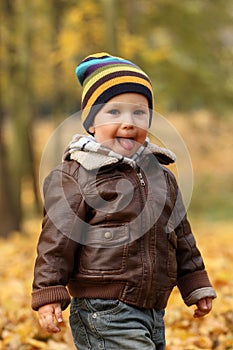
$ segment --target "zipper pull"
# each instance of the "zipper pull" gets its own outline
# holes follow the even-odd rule
[[[142,187],[146,187],[144,186],[146,185],[141,172],[139,172],[141,171],[137,172],[137,175],[142,186]]]

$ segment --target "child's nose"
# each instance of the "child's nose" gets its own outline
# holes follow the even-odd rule
[[[128,128],[129,127],[133,127],[135,124],[133,116],[131,113],[125,113],[123,117],[122,123],[123,125],[124,126]]]

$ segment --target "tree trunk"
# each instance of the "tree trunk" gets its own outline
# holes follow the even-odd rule
[[[1,32],[0,39],[0,46],[1,50],[0,61],[0,124],[0,237],[7,237],[8,233],[19,228],[19,219],[16,213],[15,206],[14,197],[11,184],[9,164],[5,133],[5,120],[4,116],[6,115],[6,100],[4,92],[4,88],[6,79],[6,63],[10,59],[9,55],[7,58],[3,55],[3,47],[5,47],[6,41]],[[10,2],[6,0],[0,3],[1,9],[1,13],[5,15],[5,20],[8,20],[9,12],[11,10],[11,6]],[[6,48],[5,54],[9,54],[8,48]]]
[[[34,161],[30,133],[30,128],[32,117],[32,92],[30,68],[30,49],[31,29],[29,25],[30,13],[30,8],[29,3],[17,1],[3,0],[3,6],[5,18],[5,29],[10,39],[6,43],[5,69],[8,75],[6,79],[7,83],[7,97],[5,103],[6,112],[10,122],[10,137],[4,145],[2,136],[1,138],[1,150],[3,155],[1,162],[1,187],[5,186],[1,193],[1,207],[7,202],[8,210],[7,219],[1,221],[1,225],[0,234],[7,236],[11,230],[20,230],[23,216],[22,199],[22,181],[25,176],[29,176],[34,184],[35,182]]]
[[[105,21],[104,20],[105,26],[105,46],[109,52],[109,53],[114,54],[113,55],[118,53],[118,49],[117,30],[117,17],[118,7],[119,5],[116,0],[102,0],[102,4]]]
[[[8,233],[14,230],[18,229],[18,219],[15,213],[15,209],[13,199],[13,195],[11,185],[9,179],[9,174],[7,154],[5,145],[3,139],[3,128],[4,124],[3,120],[4,110],[1,98],[1,90],[0,93],[0,237],[7,237]]]

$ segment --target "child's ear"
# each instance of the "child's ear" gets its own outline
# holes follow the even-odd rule
[[[88,130],[90,134],[94,134],[95,133],[95,129],[93,125],[91,126],[90,127]]]

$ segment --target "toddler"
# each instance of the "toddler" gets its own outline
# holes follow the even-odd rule
[[[41,235],[38,244],[38,254],[35,265],[32,298],[32,308],[38,310],[40,325],[49,332],[60,332],[59,324],[62,320],[62,312],[71,302],[70,313],[70,324],[75,345],[80,350],[93,349],[120,350],[161,350],[165,350],[164,311],[173,288],[177,285],[186,305],[196,305],[193,317],[201,317],[209,313],[212,307],[212,299],[217,296],[211,285],[188,221],[178,186],[173,174],[166,167],[176,160],[172,152],[151,143],[147,136],[153,115],[153,90],[150,80],[143,70],[130,61],[104,53],[87,56],[78,66],[76,72],[79,81],[83,87],[82,106],[82,119],[87,135],[75,135],[64,154],[63,162],[54,169],[44,181],[44,216]]]

